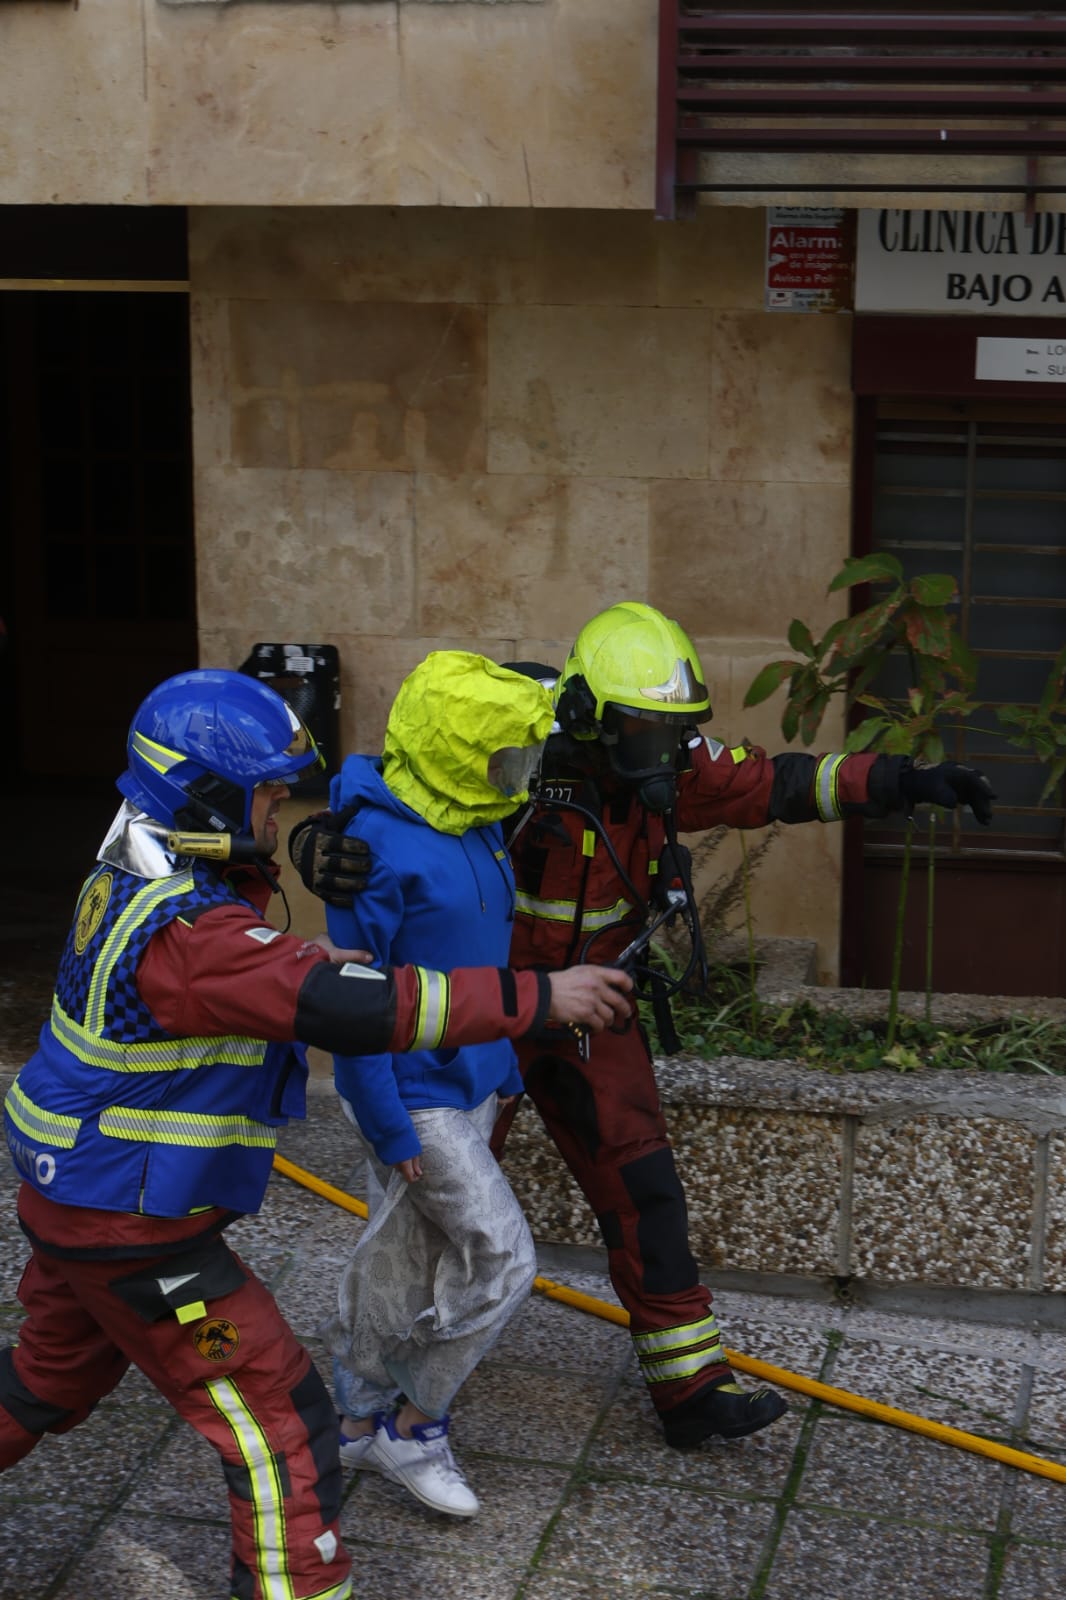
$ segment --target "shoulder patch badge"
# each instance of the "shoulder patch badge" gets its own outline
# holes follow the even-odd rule
[[[239,1331],[233,1323],[225,1319],[213,1318],[198,1325],[191,1336],[199,1354],[208,1360],[217,1362],[229,1359],[236,1351],[240,1342]]]
[[[78,955],[83,953],[92,937],[100,925],[109,902],[113,884],[113,874],[105,873],[97,878],[88,890],[79,910],[75,927],[74,947]]]

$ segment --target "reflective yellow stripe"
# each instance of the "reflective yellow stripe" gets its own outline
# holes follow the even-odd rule
[[[665,1361],[653,1361],[641,1362],[641,1375],[648,1384],[665,1382],[693,1376],[707,1366],[724,1362],[722,1345],[716,1345],[703,1351],[693,1353],[687,1356]]]
[[[445,974],[431,969],[415,968],[418,981],[418,998],[416,1010],[415,1030],[411,1049],[436,1049],[440,1047],[446,1031],[450,1010],[450,985]]]
[[[202,1301],[195,1301],[177,1308],[176,1313],[177,1322],[182,1326],[195,1320],[205,1318],[207,1314],[206,1304]]]
[[[294,1590],[289,1571],[283,1489],[276,1459],[262,1428],[235,1382],[227,1377],[207,1381],[205,1386],[216,1409],[230,1427],[240,1458],[248,1473],[255,1528],[254,1537],[259,1592],[265,1600],[293,1600]]]
[[[663,1330],[656,1330],[633,1335],[633,1341],[639,1355],[681,1348],[713,1338],[720,1341],[720,1330],[715,1317],[712,1313],[705,1319]]]
[[[157,906],[170,898],[186,894],[193,886],[193,877],[190,870],[171,878],[154,881],[136,893],[112,926],[95,965],[85,1012],[85,1025],[92,1034],[100,1034],[104,1028],[106,992],[115,963],[125,947],[131,934]]]
[[[147,738],[144,734],[135,731],[132,736],[132,744],[139,755],[158,772],[162,773],[167,771],[183,758],[181,754]]]
[[[266,1057],[267,1045],[263,1042],[240,1036],[210,1036],[128,1043],[102,1038],[77,1023],[54,1000],[51,1018],[51,1027],[57,1038],[80,1061],[96,1067],[119,1072],[153,1072],[182,1070],[221,1063],[252,1067],[261,1066]]]
[[[5,1102],[7,1111],[12,1120],[27,1137],[40,1140],[44,1143],[57,1148],[71,1149],[75,1145],[82,1123],[81,1119],[49,1112],[32,1101],[22,1090],[17,1079],[10,1086]]]
[[[590,829],[584,829],[582,839],[582,856],[591,858],[595,852],[596,837],[594,831]]]
[[[735,764],[738,764],[747,759],[749,753],[746,747],[742,746],[730,748],[730,754]]]
[[[339,1585],[330,1587],[329,1589],[316,1592],[313,1596],[308,1597],[308,1600],[351,1600],[352,1592],[352,1581],[350,1576]]]
[[[565,900],[552,901],[539,899],[519,890],[516,895],[516,910],[541,919],[570,924],[575,920],[578,902]],[[586,910],[582,916],[581,923],[582,931],[591,931],[610,926],[632,915],[633,907],[627,900],[619,899],[612,907],[601,910]]]
[[[817,768],[815,778],[815,796],[819,817],[824,822],[840,820],[841,814],[838,797],[838,774],[845,757],[842,753],[824,756]]]
[[[276,1144],[276,1130],[237,1114],[221,1115],[112,1106],[100,1113],[99,1131],[106,1136],[143,1142],[179,1145],[201,1148],[220,1148],[231,1144],[272,1149]]]

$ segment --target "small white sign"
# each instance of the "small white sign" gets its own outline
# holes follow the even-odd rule
[[[1066,340],[1029,339],[994,337],[978,337],[975,375],[978,380],[1019,382],[1066,383]]]

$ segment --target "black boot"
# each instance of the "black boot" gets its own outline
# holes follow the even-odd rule
[[[731,1381],[699,1389],[694,1395],[661,1415],[666,1443],[676,1449],[691,1449],[711,1435],[733,1440],[751,1434],[773,1423],[789,1409],[781,1395],[764,1386],[750,1391]]]

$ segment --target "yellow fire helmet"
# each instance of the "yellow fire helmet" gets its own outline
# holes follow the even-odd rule
[[[561,727],[579,737],[601,734],[605,709],[610,704],[633,716],[698,724],[712,715],[700,660],[691,641],[679,624],[645,603],[626,601],[612,606],[593,617],[579,632],[556,688],[557,714]]]
[[[528,797],[528,786],[554,716],[550,695],[541,684],[472,652],[435,650],[403,681],[391,708],[384,742],[383,777],[391,792],[440,832],[455,834],[511,815]]]

